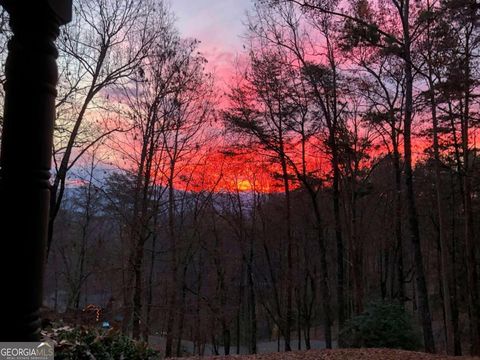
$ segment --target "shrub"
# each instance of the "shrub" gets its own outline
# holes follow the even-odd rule
[[[124,336],[116,331],[110,330],[106,331],[101,329],[81,327],[70,327],[66,326],[61,328],[53,329],[44,334],[45,339],[53,342],[55,346],[55,359],[64,360],[118,360],[123,359],[136,360],[158,359],[158,352],[148,348],[144,342],[135,341],[128,337]]]
[[[411,316],[407,313],[403,307],[397,304],[382,302],[375,302],[366,307],[366,311],[359,315],[347,321],[340,333],[340,345],[343,347],[349,347],[392,348],[410,350],[417,350],[421,345],[419,334],[416,330]]]

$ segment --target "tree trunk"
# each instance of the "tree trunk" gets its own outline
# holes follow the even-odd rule
[[[285,195],[285,217],[287,229],[287,272],[286,287],[287,297],[286,312],[283,332],[285,343],[285,351],[291,351],[290,336],[291,338],[291,330],[293,319],[292,307],[293,269],[293,264],[292,253],[293,241],[291,211],[291,205],[290,190],[286,160],[284,155],[281,155],[281,161]],[[283,144],[281,146],[283,150]]]
[[[470,95],[468,90],[465,99],[465,112],[463,116],[462,127],[462,147],[464,159],[463,169],[464,215],[464,229],[465,243],[467,255],[467,271],[469,295],[468,297],[469,303],[469,308],[471,320],[470,328],[471,334],[471,355],[480,355],[480,310],[478,284],[478,278],[476,256],[477,247],[475,243],[475,239],[473,219],[472,198],[472,191],[470,167],[469,130],[469,109]]]
[[[247,266],[248,285],[249,301],[249,312],[250,334],[249,344],[250,346],[249,352],[252,354],[257,354],[257,323],[256,304],[252,265],[253,263],[253,239],[250,243],[250,249],[249,260]]]
[[[133,311],[133,316],[132,337],[135,339],[139,339],[141,334],[140,329],[142,310],[142,303],[141,299],[142,293],[142,278],[143,256],[143,244],[138,244],[135,254],[134,267],[135,278],[134,283]]]
[[[335,136],[335,131],[331,128],[330,145],[332,152],[333,180],[333,196],[334,218],[335,235],[337,254],[337,297],[338,319],[338,325],[340,329],[345,322],[344,285],[344,247],[341,228],[340,207],[340,173],[337,146]]]
[[[177,345],[176,353],[177,357],[182,357],[182,346],[181,348],[183,335],[185,324],[186,300],[186,293],[187,289],[186,278],[188,267],[187,261],[184,263],[181,275],[181,301],[177,327],[178,328],[177,333],[177,341],[176,345]]]
[[[394,222],[396,246],[396,276],[398,291],[396,297],[400,302],[403,305],[405,301],[405,285],[404,272],[403,249],[402,220],[402,194],[401,175],[400,156],[397,139],[397,136],[394,123],[392,131],[393,153],[393,161],[395,177],[394,216]]]
[[[154,272],[156,244],[156,239],[157,237],[155,232],[152,239],[152,245],[150,263],[150,268],[148,276],[148,282],[147,286],[148,290],[147,296],[146,323],[144,337],[148,342],[148,337],[150,333],[151,325],[151,311],[153,300],[153,282]],[[154,221],[154,226],[156,229],[157,217],[155,214]]]
[[[404,61],[405,83],[405,104],[404,137],[405,175],[408,217],[410,228],[410,234],[413,247],[415,269],[416,289],[418,300],[418,310],[420,314],[423,332],[425,349],[427,352],[434,353],[435,349],[428,295],[428,291],[426,281],[420,239],[418,217],[415,199],[413,180],[412,158],[411,137],[411,130],[413,110],[413,72],[410,51],[409,16],[409,1],[406,2],[402,20],[404,32]]]
[[[461,341],[461,333],[459,327],[459,319],[458,300],[457,293],[456,260],[457,247],[456,240],[456,222],[455,207],[456,199],[455,195],[454,176],[453,172],[451,172],[450,181],[450,187],[452,195],[451,206],[452,211],[451,212],[451,240],[450,242],[452,251],[451,252],[451,264],[453,273],[452,280],[452,316],[454,336],[454,356],[462,356]]]
[[[178,282],[177,253],[177,247],[175,235],[175,225],[174,221],[175,211],[175,204],[173,182],[173,165],[170,169],[168,201],[168,226],[170,245],[170,253],[171,255],[170,260],[171,282],[168,310],[167,327],[165,357],[171,357],[173,353],[174,327],[177,312],[175,310],[176,306]]]
[[[455,334],[453,330],[451,291],[451,280],[453,275],[451,267],[446,228],[447,228],[446,219],[444,211],[445,207],[442,195],[443,186],[442,185],[440,152],[439,146],[438,125],[436,102],[434,91],[434,85],[432,79],[432,70],[429,65],[430,79],[429,77],[430,96],[433,131],[434,169],[435,175],[435,185],[437,205],[438,226],[440,251],[440,265],[443,294],[443,299],[445,322],[446,350],[447,354],[454,354],[454,338]]]
[[[331,336],[332,328],[330,300],[330,294],[328,282],[328,265],[327,261],[325,239],[323,233],[322,220],[315,194],[311,194],[316,221],[317,233],[317,237],[320,253],[320,288],[322,299],[322,307],[324,318],[324,327],[326,348],[332,348],[332,334]]]

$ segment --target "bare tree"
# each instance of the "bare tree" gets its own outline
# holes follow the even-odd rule
[[[353,6],[350,12],[343,11],[335,2],[320,3],[312,1],[285,0],[299,6],[312,14],[326,14],[345,20],[345,29],[348,34],[348,47],[353,48],[361,44],[366,44],[383,48],[389,54],[396,56],[402,61],[405,80],[404,119],[404,166],[406,190],[406,201],[412,246],[414,254],[415,275],[418,297],[419,314],[422,321],[425,349],[429,352],[435,352],[435,345],[433,336],[432,323],[420,236],[418,215],[413,182],[412,147],[412,136],[411,132],[413,119],[413,108],[414,60],[412,56],[413,43],[419,34],[424,31],[423,24],[417,20],[418,9],[408,0],[382,2],[382,6],[392,9],[392,18],[388,19],[383,17],[382,27],[379,23],[382,18],[379,13],[375,13],[374,7],[369,1],[362,1]],[[400,24],[400,31],[396,32],[391,26],[393,20]]]
[[[201,127],[211,114],[210,94],[211,90],[209,77],[203,72],[204,58],[196,53],[197,42],[181,40],[172,28],[169,32],[165,32],[161,38],[157,38],[153,48],[138,70],[136,81],[123,87],[127,115],[133,127],[131,134],[126,134],[124,140],[118,139],[116,145],[124,148],[123,156],[132,164],[136,179],[134,206],[131,227],[131,247],[129,277],[133,292],[133,306],[126,305],[126,324],[128,328],[129,309],[132,308],[133,320],[133,337],[140,336],[140,325],[142,316],[143,270],[144,247],[146,242],[152,235],[151,221],[155,216],[148,204],[152,199],[151,190],[155,184],[162,183],[168,191],[168,231],[169,235],[172,272],[172,289],[170,295],[172,310],[169,316],[175,315],[174,306],[178,293],[177,288],[181,282],[178,276],[178,259],[175,228],[176,204],[175,186],[183,163],[199,149],[201,141]],[[166,353],[170,356],[173,337],[173,322],[170,317],[167,324],[168,340]]]
[[[95,127],[95,111],[105,107],[105,102],[110,96],[109,92],[113,91],[115,86],[127,80],[136,71],[160,32],[169,26],[164,2],[154,0],[142,1],[79,0],[74,3],[74,21],[64,28],[59,42],[61,77],[60,94],[57,104],[58,115],[55,127],[54,161],[55,172],[51,194],[47,254],[51,246],[54,224],[65,190],[67,174],[86,151],[102,139],[118,129],[114,124],[108,124],[107,128],[100,126]]]

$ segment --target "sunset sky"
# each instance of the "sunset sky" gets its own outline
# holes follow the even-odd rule
[[[209,70],[215,71],[220,82],[228,82],[233,70],[233,63],[237,54],[241,52],[243,43],[242,36],[245,31],[244,23],[246,11],[253,6],[252,0],[171,0],[172,9],[177,19],[177,26],[183,36],[188,37],[195,38],[201,41],[200,49],[209,62],[210,66]]]
[[[228,85],[232,83],[232,78],[235,71],[235,60],[243,54],[244,37],[246,26],[247,11],[253,8],[254,0],[170,0],[171,8],[176,18],[176,25],[183,37],[197,39],[201,41],[199,48],[208,61],[207,70],[215,72],[216,84],[223,91],[228,92]],[[230,158],[226,159],[220,153],[212,152],[205,164],[215,164],[212,168],[205,167],[203,171],[207,173],[207,178],[201,179],[197,187],[205,189],[214,186],[220,175],[223,179],[216,185],[218,189],[226,189],[237,188],[241,190],[251,190],[253,186],[252,181],[256,183],[255,187],[266,192],[276,192],[278,184],[270,178],[270,172],[279,171],[275,166],[265,164],[265,159],[260,161],[259,156],[241,156],[235,159]],[[324,161],[315,152],[311,158],[311,164],[317,166],[325,171],[330,166],[325,163],[320,165],[317,161]],[[423,153],[423,146],[420,150],[414,151],[415,157]],[[179,188],[184,185],[178,184]],[[267,169],[261,167],[266,165]]]

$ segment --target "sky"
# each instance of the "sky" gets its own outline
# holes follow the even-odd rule
[[[179,30],[184,37],[195,38],[201,41],[200,50],[209,62],[209,71],[215,71],[217,79],[221,81],[228,82],[228,78],[231,76],[236,55],[242,51],[243,43],[242,36],[245,32],[245,28],[244,24],[246,17],[246,11],[253,6],[253,0],[170,0],[172,9],[177,19],[177,26]]]

